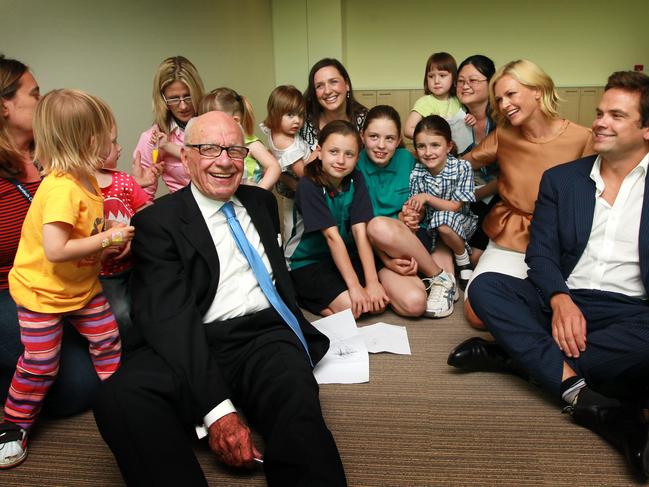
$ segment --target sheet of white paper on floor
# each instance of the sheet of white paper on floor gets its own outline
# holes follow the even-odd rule
[[[321,361],[317,364],[314,370],[314,376],[319,384],[336,383],[361,383],[369,381],[369,360],[368,351],[363,338],[359,333],[355,320],[350,310],[346,310],[339,313],[323,318],[312,323],[318,330],[330,339],[330,346],[328,351]]]
[[[406,327],[379,322],[375,324],[358,328],[359,332],[363,337],[369,353],[387,352],[397,354],[411,355],[411,352],[408,339]]]

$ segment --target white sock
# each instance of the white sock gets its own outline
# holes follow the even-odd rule
[[[461,255],[455,254],[455,261],[458,266],[470,264],[469,254],[468,253],[466,249],[465,249],[463,253]]]

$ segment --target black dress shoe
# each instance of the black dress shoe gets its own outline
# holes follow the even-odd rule
[[[639,480],[646,482],[649,478],[649,424],[644,417],[641,406],[636,402],[620,402],[616,405],[611,405],[610,399],[606,401],[599,401],[602,396],[585,387],[579,394],[577,402],[571,412],[573,418],[576,423],[600,435],[625,455],[626,459],[634,474]]]
[[[504,349],[500,345],[493,341],[488,341],[480,337],[474,337],[466,340],[457,346],[449,355],[446,364],[465,371],[487,371],[509,373],[516,375],[528,380],[528,374],[514,362]]]

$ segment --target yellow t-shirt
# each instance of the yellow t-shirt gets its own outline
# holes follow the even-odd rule
[[[72,227],[70,238],[74,239],[87,237],[102,231],[104,226],[103,203],[100,190],[95,179],[90,178],[97,194],[90,193],[71,175],[64,174],[60,175],[50,174],[42,182],[34,197],[24,221],[20,240],[13,266],[8,277],[11,296],[17,304],[35,312],[46,313],[61,313],[81,309],[102,290],[98,278],[100,267],[100,252],[78,260],[56,263],[52,263],[45,257],[42,232],[43,225],[47,223],[60,222],[69,223]]]

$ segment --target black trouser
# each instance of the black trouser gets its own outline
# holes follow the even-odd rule
[[[346,482],[342,464],[334,440],[322,417],[319,400],[319,389],[301,346],[293,334],[271,309],[244,318],[206,325],[210,347],[232,392],[232,400],[265,440],[264,469],[269,486],[345,486]],[[103,386],[95,406],[95,417],[101,433],[115,455],[123,475],[129,485],[174,485],[201,486],[208,485],[192,450],[192,414],[187,408],[185,385],[156,353],[146,347],[135,351]],[[264,328],[268,333],[259,333]]]

